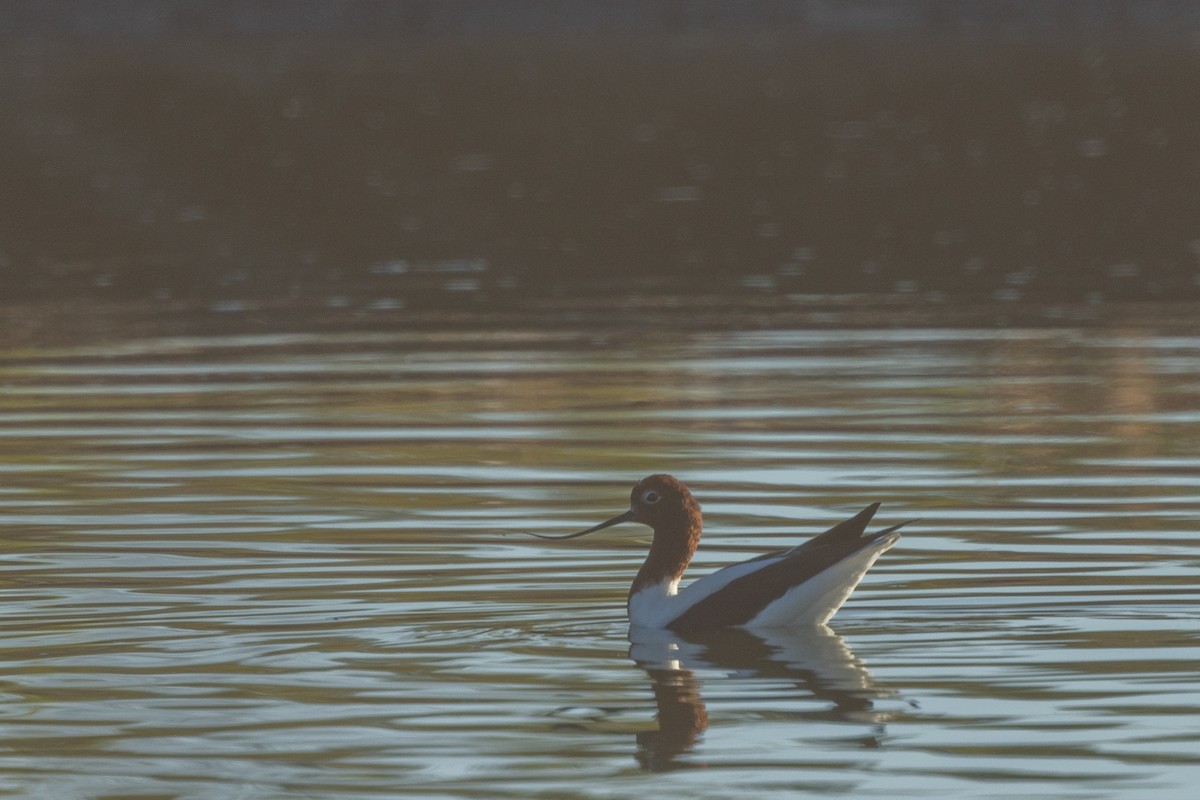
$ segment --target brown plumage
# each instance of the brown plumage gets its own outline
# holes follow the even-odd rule
[[[652,527],[655,534],[649,553],[632,584],[629,593],[629,598],[650,584],[661,582],[665,575],[676,582],[681,578],[695,551],[702,533],[702,517],[700,505],[681,481],[668,474],[653,474],[640,481],[632,488],[630,498],[631,520]],[[651,503],[646,500],[657,493],[659,499]]]

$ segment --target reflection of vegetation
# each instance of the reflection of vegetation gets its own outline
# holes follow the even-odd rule
[[[1088,474],[1096,460],[1186,457],[1196,442],[1186,410],[1194,408],[1196,387],[1188,369],[1189,339],[1158,344],[1146,329],[1097,329],[1093,332],[974,332],[968,337],[862,333],[746,334],[675,333],[662,338],[603,331],[564,339],[558,330],[539,331],[539,323],[492,331],[357,333],[254,339],[177,339],[79,349],[69,339],[129,328],[115,311],[104,326],[93,316],[84,330],[74,331],[70,315],[56,319],[61,348],[10,350],[0,372],[9,390],[0,397],[0,408],[51,424],[57,418],[83,427],[82,440],[56,435],[52,451],[39,436],[30,437],[30,455],[66,452],[84,442],[132,455],[174,445],[201,454],[263,454],[264,472],[284,466],[304,482],[394,485],[400,475],[420,486],[423,470],[438,464],[457,471],[499,464],[539,474],[584,463],[605,474],[632,476],[678,464],[737,475],[736,459],[761,469],[818,462],[870,476],[892,469],[916,475],[926,466],[1005,478]],[[320,472],[329,459],[398,471]],[[7,445],[11,457],[22,451],[19,435]],[[384,502],[406,503],[413,495],[403,493]],[[234,461],[229,470],[244,473],[246,464]],[[593,325],[609,313],[597,308]]]

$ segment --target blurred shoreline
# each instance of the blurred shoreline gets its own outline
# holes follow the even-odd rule
[[[720,0],[373,0],[241,0],[236,3],[197,3],[192,0],[89,0],[85,2],[47,2],[43,0],[12,0],[0,5],[0,37],[151,37],[253,35],[284,36],[440,36],[526,34],[546,35],[631,33],[669,35],[735,29],[820,33],[909,31],[992,37],[1005,34],[1058,36],[1104,31],[1125,37],[1145,33],[1192,37],[1200,28],[1200,6],[1184,0],[833,0],[753,0],[731,3]]]
[[[96,292],[141,295],[224,294],[237,285],[287,293],[291,287],[372,285],[381,275],[398,285],[438,283],[443,294],[414,291],[405,302],[458,302],[463,298],[553,296],[656,285],[667,293],[888,294],[961,298],[969,302],[1175,300],[1200,297],[1200,6],[1177,2],[626,2],[256,2],[225,4],[107,0],[93,3],[11,3],[0,6],[0,101],[10,111],[0,121],[0,288],[10,297]]]

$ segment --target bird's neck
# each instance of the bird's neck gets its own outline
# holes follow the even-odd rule
[[[701,535],[700,516],[698,512],[685,520],[668,527],[656,528],[649,554],[630,587],[629,598],[653,587],[667,595],[676,595],[678,583],[692,558]]]

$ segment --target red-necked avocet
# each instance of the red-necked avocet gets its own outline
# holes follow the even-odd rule
[[[625,522],[637,522],[652,527],[654,534],[649,554],[630,587],[627,604],[630,624],[685,633],[728,627],[761,628],[825,624],[840,608],[878,557],[898,541],[900,524],[866,536],[865,529],[881,504],[874,504],[822,534],[795,547],[766,554],[720,569],[679,590],[679,581],[696,551],[702,528],[701,507],[684,484],[669,474],[655,474],[642,479],[632,489],[629,510],[592,528],[562,536],[533,535],[543,538],[566,539],[585,535]]]

